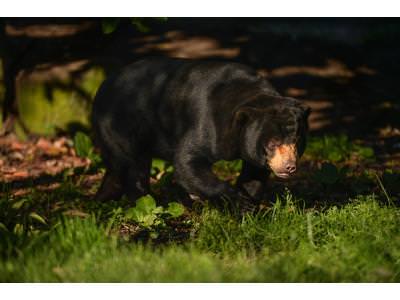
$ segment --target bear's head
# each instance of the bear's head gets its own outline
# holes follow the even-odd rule
[[[279,178],[288,178],[296,172],[297,164],[298,160],[305,150],[306,138],[308,127],[307,119],[311,109],[296,99],[276,96],[269,96],[250,103],[238,110],[236,114],[238,120],[240,120],[241,131],[240,148],[242,158],[250,162],[259,166],[268,166]]]

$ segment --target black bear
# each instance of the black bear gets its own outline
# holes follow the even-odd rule
[[[259,77],[253,69],[238,63],[228,62],[202,61],[168,58],[150,58],[141,60],[126,67],[119,73],[107,79],[100,87],[94,101],[92,116],[92,124],[96,141],[107,169],[101,186],[96,196],[98,200],[117,199],[124,194],[133,200],[149,192],[149,180],[152,157],[157,157],[174,162],[176,181],[189,192],[210,199],[217,199],[223,195],[231,199],[254,199],[261,195],[271,169],[278,177],[286,178],[291,176],[296,170],[297,161],[304,151],[309,108],[296,99],[281,96],[269,83],[266,79]],[[218,160],[231,160],[239,158],[243,160],[243,168],[235,187],[226,182],[221,181],[212,173],[211,165]]]

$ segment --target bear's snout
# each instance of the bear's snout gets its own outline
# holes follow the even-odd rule
[[[295,144],[283,144],[277,147],[276,147],[272,156],[267,162],[272,171],[280,178],[288,178],[296,172],[297,168],[297,150]]]

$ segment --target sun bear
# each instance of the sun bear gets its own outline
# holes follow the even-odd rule
[[[266,79],[258,76],[255,70],[242,64],[231,62],[205,61],[171,58],[147,58],[129,65],[113,76],[105,80],[98,90],[93,104],[92,123],[95,139],[106,167],[106,172],[96,197],[98,200],[117,199],[126,194],[132,201],[149,192],[150,171],[152,158],[156,157],[171,161],[175,169],[175,179],[189,193],[210,199],[219,199],[224,196],[235,201],[252,200],[261,195],[271,170],[279,177],[287,178],[295,173],[298,159],[304,151],[309,108],[296,99],[281,96]],[[211,170],[213,163],[219,160],[233,160],[243,159],[242,171],[235,186],[219,180]]]

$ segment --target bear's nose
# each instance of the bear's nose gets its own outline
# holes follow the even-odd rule
[[[294,174],[292,173],[296,172],[296,165],[292,163],[288,163],[286,167],[287,172],[291,174]]]

